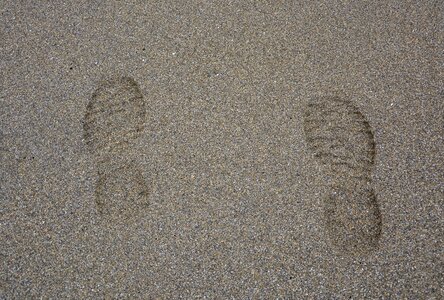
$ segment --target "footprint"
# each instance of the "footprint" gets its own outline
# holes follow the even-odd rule
[[[95,197],[98,210],[115,221],[124,221],[130,219],[135,215],[140,212],[143,207],[148,205],[148,188],[134,158],[131,154],[131,149],[135,140],[139,137],[143,128],[146,111],[142,94],[137,83],[130,77],[119,77],[102,82],[94,92],[90,101],[87,106],[84,122],[84,137],[87,147],[97,162],[98,176]]]
[[[308,147],[325,172],[331,179],[331,193],[325,200],[325,208],[326,230],[334,248],[345,254],[363,254],[376,250],[378,246],[378,241],[381,234],[381,217],[378,204],[372,187],[371,174],[373,168],[375,155],[375,144],[373,134],[370,126],[364,115],[350,101],[334,96],[325,96],[316,98],[309,102],[306,108],[304,116],[304,132]]]

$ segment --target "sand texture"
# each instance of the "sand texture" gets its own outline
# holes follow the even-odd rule
[[[443,1],[362,0],[233,1],[4,1],[0,4],[0,180],[1,220],[0,299],[444,299],[444,204],[444,139]]]

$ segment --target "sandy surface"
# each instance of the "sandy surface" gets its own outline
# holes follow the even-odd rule
[[[124,4],[119,1],[70,1],[61,2],[0,1],[1,147],[1,299],[53,298],[270,299],[438,299],[443,297],[443,200],[444,196],[443,97],[443,6],[441,1],[186,1],[136,1]],[[312,150],[303,126],[309,100],[335,94],[350,102],[364,118],[373,135],[375,153],[371,171],[368,183],[375,195],[381,222],[373,237],[378,240],[363,255],[337,250],[328,229],[324,205],[334,180]],[[139,99],[143,109],[131,111],[144,119],[141,123],[132,116],[111,124],[105,136],[87,116],[89,104],[108,91],[107,82],[116,82],[124,77],[135,83],[117,99]],[[115,129],[119,126],[142,127],[126,146],[113,147],[125,135]],[[87,146],[91,136],[109,140],[115,152]],[[113,122],[106,104],[98,115],[105,122]],[[138,205],[122,204],[126,199],[144,196]]]

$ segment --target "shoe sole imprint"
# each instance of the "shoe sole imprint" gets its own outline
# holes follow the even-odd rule
[[[147,199],[148,189],[141,173],[130,153],[132,144],[140,135],[143,129],[146,111],[143,96],[137,84],[131,77],[120,77],[107,80],[99,84],[87,106],[83,126],[84,138],[89,151],[96,159],[98,171],[98,179],[95,194],[95,199],[99,212],[115,219],[126,219],[136,214],[142,207],[147,205]]]
[[[324,96],[313,99],[307,104],[304,115],[303,128],[308,147],[317,161],[322,167],[325,173],[332,179],[331,188],[331,193],[324,201],[324,211],[326,230],[332,245],[342,253],[355,254],[367,253],[376,250],[381,233],[381,216],[375,194],[371,186],[372,182],[371,177],[375,156],[375,143],[371,127],[363,114],[349,101],[336,96]]]

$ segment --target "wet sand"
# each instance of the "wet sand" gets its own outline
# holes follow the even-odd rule
[[[0,126],[1,180],[1,298],[12,299],[36,298],[255,299],[440,299],[443,295],[443,202],[444,195],[443,98],[443,8],[439,1],[334,1],[187,1],[135,1],[124,4],[113,0],[101,5],[93,1],[57,4],[26,4],[16,1],[5,1],[1,9],[1,121]]]

